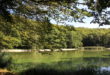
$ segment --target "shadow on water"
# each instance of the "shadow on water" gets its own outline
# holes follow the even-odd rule
[[[102,56],[106,56],[110,57],[110,55],[104,55]]]
[[[50,66],[48,66],[44,68],[45,67],[41,68],[41,67],[45,65],[42,64],[42,66],[37,66],[36,68],[32,68],[25,71],[19,74],[22,75],[98,75],[96,70],[95,69],[90,67],[86,68],[81,68],[78,70],[71,69],[65,70],[61,70],[50,68],[48,67]]]
[[[10,70],[15,70],[20,72],[16,72],[20,74],[17,75],[110,75],[110,60],[109,53],[98,53],[94,54],[94,52],[89,54],[87,53],[89,52],[81,53],[83,52],[79,53],[79,52],[77,53],[70,53],[68,56],[68,53],[62,53],[64,54],[59,53],[59,55],[58,54],[54,55],[50,56],[51,55],[47,56],[49,55],[43,55],[37,56],[40,58],[36,59],[33,59],[36,60],[41,61],[38,59],[42,59],[43,60],[42,62],[37,62],[39,63],[33,62],[35,63],[31,62],[27,62],[29,63],[25,62],[21,63],[17,64],[19,63],[12,64],[12,66],[10,66]],[[55,59],[54,61],[48,62],[48,61],[52,60]],[[45,60],[45,62],[43,62],[44,60]],[[55,56],[57,55],[58,55],[59,56]],[[30,55],[29,57],[31,57]],[[34,57],[36,58],[36,56]],[[44,56],[42,57],[40,56]],[[41,58],[45,58],[43,59]],[[27,59],[27,56],[26,57]]]
[[[102,57],[85,57],[84,56],[83,61],[94,61],[96,63],[100,63],[101,62],[106,63],[110,63],[110,58]]]
[[[64,70],[59,70],[51,68],[38,68],[38,65],[36,68],[32,68],[25,71],[19,74],[22,75],[110,75],[110,72],[108,71],[100,70],[99,71],[97,67],[88,67],[84,68],[84,67],[76,70],[72,69]],[[47,67],[49,67],[48,65]],[[39,65],[39,67],[40,67],[40,66]]]
[[[110,75],[110,69],[109,71],[106,67],[98,66],[93,64],[85,65],[87,66],[82,65],[78,66],[80,64],[75,65],[74,67],[73,63],[74,65],[74,62],[69,60],[70,61],[61,61],[56,63],[48,64],[40,64],[36,66],[33,68],[31,68],[27,70],[21,72],[20,75]],[[91,60],[89,58],[84,58],[85,61],[90,60],[90,61],[93,59],[95,59],[95,63],[97,59],[100,59],[98,58],[93,58]],[[103,60],[107,60],[109,59],[105,59]]]

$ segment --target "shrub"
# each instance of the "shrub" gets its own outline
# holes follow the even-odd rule
[[[0,68],[5,68],[9,66],[12,62],[12,59],[10,55],[6,53],[0,53]]]

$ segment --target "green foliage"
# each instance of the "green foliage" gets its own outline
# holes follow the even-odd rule
[[[93,46],[97,46],[101,45],[101,39],[102,41],[100,34],[99,36],[97,32],[97,34],[93,33],[91,35],[90,33],[87,37],[86,36],[83,40],[84,45]]]
[[[3,37],[3,40],[1,42],[1,46],[4,48],[11,48],[16,47],[20,44],[20,40],[14,37],[8,36]]]
[[[5,68],[11,65],[12,61],[12,60],[11,56],[5,53],[0,53],[0,68]]]
[[[82,37],[80,35],[76,30],[75,32],[75,28],[72,26],[65,26],[59,25],[61,26],[56,25],[52,25],[50,32],[47,34],[43,35],[43,40],[42,38],[43,42],[43,46],[42,44],[43,47],[41,48],[46,48],[55,49],[60,48],[58,49],[63,48],[73,48],[82,46],[82,42],[80,41],[82,41]]]
[[[76,30],[80,32],[83,38],[82,42],[84,46],[102,46],[109,47],[109,40],[110,34],[109,36],[110,32],[109,34],[110,30],[108,29],[96,29],[82,28],[77,28]]]
[[[67,47],[70,48],[74,48],[82,46],[82,36],[79,35],[81,34],[76,31],[71,31],[67,33]]]
[[[27,70],[36,66],[36,64],[32,63],[19,63],[21,64],[15,63],[17,64],[13,63],[11,65],[7,67],[8,69],[16,73],[19,73],[25,70]]]
[[[60,26],[62,28],[58,28],[60,27],[58,26],[54,26],[52,31],[50,32],[52,33],[48,36],[51,37],[47,40],[50,40],[49,44],[50,44],[52,48],[65,48],[66,46],[66,36],[65,32],[62,32],[66,30],[64,29],[62,29],[64,28]]]
[[[83,46],[98,46],[96,45],[103,46],[109,46],[109,34],[110,30],[108,29],[99,29],[75,28],[72,26],[54,25],[53,25],[50,23],[48,18],[45,19],[45,22],[38,21],[34,21],[29,19],[25,19],[24,17],[18,16],[14,16],[13,14],[12,18],[13,16],[14,23],[12,23],[5,21],[1,16],[0,25],[0,49],[10,49],[14,48],[31,49],[43,49],[50,48],[48,49],[67,48],[75,48]]]
[[[14,37],[10,36],[5,36],[1,31],[0,36],[0,49],[8,48],[12,48],[18,46],[20,44],[20,40]]]
[[[1,4],[0,7],[1,11],[0,12],[1,13],[0,16],[2,16],[5,20],[10,21],[10,19],[12,23],[13,19],[11,16],[11,14],[22,16],[27,17],[25,18],[36,19],[38,21],[40,20],[41,21],[45,20],[45,17],[48,17],[50,20],[51,18],[59,22],[62,21],[69,21],[70,19],[70,15],[74,21],[79,22],[83,22],[83,18],[84,20],[85,16],[90,17],[94,17],[93,21],[91,22],[94,23],[98,23],[100,25],[110,24],[109,18],[108,14],[109,16],[109,10],[106,9],[109,7],[110,7],[110,1],[108,0],[82,0],[81,2],[78,0],[59,0],[61,1],[57,0],[45,0],[47,1],[43,0],[1,0],[0,3]],[[84,8],[80,8],[77,6],[84,6]],[[62,14],[63,16],[63,17],[61,16]]]
[[[109,32],[107,33],[102,36],[103,40],[103,45],[107,47],[110,47],[110,33]]]
[[[73,45],[73,47],[77,48],[75,47],[81,47],[83,45],[82,42],[82,37],[79,32],[75,31],[77,32],[73,31],[72,30],[72,35],[73,41],[72,39]]]

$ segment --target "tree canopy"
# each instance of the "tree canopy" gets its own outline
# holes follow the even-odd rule
[[[83,18],[84,20],[85,16],[90,17],[94,17],[94,20],[93,18],[92,23],[99,23],[97,24],[102,25],[109,24],[109,19],[110,17],[108,16],[110,11],[108,9],[110,6],[110,0],[82,0],[80,3],[80,0],[0,0],[0,15],[2,15],[6,20],[10,20],[9,17],[10,19],[10,14],[18,15],[23,16],[27,18],[29,18],[39,21],[37,20],[44,21],[45,21],[45,17],[48,17],[49,19],[53,19],[52,18],[58,21],[59,22],[63,22],[63,20],[74,21],[72,20],[79,22],[83,22]],[[80,8],[77,6],[83,6],[88,8]]]

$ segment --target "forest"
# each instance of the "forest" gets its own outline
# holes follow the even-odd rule
[[[91,20],[90,24],[98,24],[99,26],[110,25],[110,0],[0,0],[0,75],[110,75],[110,29],[98,28],[75,28],[74,25],[68,25],[67,22],[72,23],[86,23],[85,20],[87,21]],[[96,48],[85,50],[87,49],[80,50],[76,48],[84,47],[88,47],[86,46],[96,46],[100,47],[100,46],[104,47],[103,50],[100,48],[94,49]],[[21,52],[3,52],[4,48],[5,50],[9,49],[13,51],[13,49],[16,50],[31,50],[33,51]],[[40,50],[41,49],[51,49],[51,51],[46,52],[47,51],[40,52],[36,50]],[[57,50],[62,50],[63,48],[67,51],[54,51],[52,53],[52,50],[59,49]],[[50,20],[54,20],[57,24],[52,24]],[[66,50],[68,49],[72,49],[72,51],[68,51]],[[76,50],[73,49],[75,48]]]
[[[89,28],[75,28],[74,26],[70,25],[55,25],[48,22],[48,18],[47,21],[47,22],[34,21],[30,19],[25,19],[24,17],[16,16],[12,16],[14,21],[14,23],[6,22],[3,18],[2,20],[2,16],[1,15],[0,22],[0,40],[0,48],[3,49],[52,49],[69,48],[76,48],[84,46],[100,46],[109,47],[110,39],[110,30],[108,29],[99,28],[95,29]]]
[[[44,49],[48,48],[52,49],[57,48],[75,48],[83,46],[103,46],[108,47],[109,45],[109,29],[97,29],[77,28],[72,27],[74,26],[66,25],[54,25],[50,23],[50,20],[53,19],[57,22],[60,23],[65,23],[66,21],[71,22],[77,22],[84,23],[84,20],[87,16],[88,18],[92,17],[93,18],[91,22],[89,23],[96,23],[100,25],[98,26],[108,25],[110,24],[109,17],[109,10],[107,10],[110,4],[110,1],[108,0],[107,1],[103,0],[81,0],[83,1],[75,0],[69,0],[71,1],[65,0],[60,0],[62,1],[54,0],[1,0],[0,3],[0,48],[3,49],[10,49],[14,48],[19,49]]]

